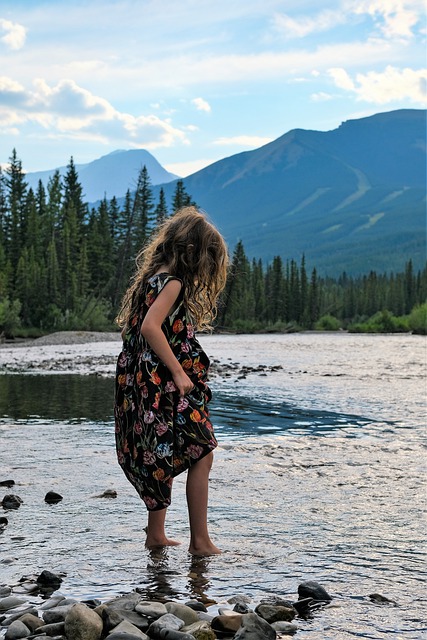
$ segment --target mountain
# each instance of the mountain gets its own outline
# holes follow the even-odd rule
[[[139,171],[145,164],[153,185],[168,182],[177,178],[177,176],[166,171],[148,151],[141,149],[135,150],[117,150],[87,164],[77,164],[76,167],[86,200],[90,202],[102,199],[105,195],[109,198],[116,196],[124,196],[128,189],[134,191]],[[29,187],[36,188],[40,179],[46,186],[49,178],[54,174],[55,169],[25,174]],[[62,176],[66,173],[66,167],[58,167]]]
[[[232,249],[240,238],[248,255],[270,261],[275,255],[298,260],[305,253],[308,267],[317,266],[322,274],[336,275],[345,270],[349,273],[365,273],[371,270],[381,271],[402,270],[406,261],[411,257],[417,269],[423,267],[426,259],[425,240],[426,178],[426,110],[398,110],[342,123],[337,129],[326,132],[297,129],[258,149],[225,158],[184,179],[186,188],[198,205],[205,209],[224,235]],[[163,186],[169,203],[176,183],[172,182]]]

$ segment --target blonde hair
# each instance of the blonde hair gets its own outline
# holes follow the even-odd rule
[[[157,273],[162,266],[167,266],[168,272],[182,280],[184,300],[197,329],[209,329],[216,316],[218,298],[225,286],[228,266],[228,256],[227,247],[224,240],[218,231],[196,207],[191,206],[183,208],[163,222],[149,242],[139,253],[136,258],[136,270],[130,286],[124,295],[119,313],[116,320],[121,327],[127,326],[131,317],[138,313],[141,304],[145,286],[150,277]]]

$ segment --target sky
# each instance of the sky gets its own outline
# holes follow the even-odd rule
[[[394,109],[426,107],[427,72],[425,67],[426,11],[425,0],[193,0],[49,0],[0,0],[0,165],[5,166],[14,147],[26,171],[38,171],[66,165],[72,155],[76,164],[86,163],[118,149],[144,148],[151,152],[166,169],[184,177],[226,156],[257,148],[293,129],[333,130],[344,121]]]

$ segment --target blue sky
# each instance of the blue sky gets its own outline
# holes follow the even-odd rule
[[[183,177],[221,158],[258,147],[294,128],[328,130],[336,128],[342,121],[401,108],[425,108],[427,73],[425,66],[426,25],[424,0],[185,0],[90,0],[66,1],[0,0],[0,163],[5,166],[14,146],[27,171],[37,171],[67,164],[72,154],[76,163],[88,162],[117,149],[146,148],[167,168]]]

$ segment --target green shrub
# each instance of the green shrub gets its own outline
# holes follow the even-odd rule
[[[410,331],[407,319],[404,317],[396,317],[387,310],[383,310],[374,315],[365,322],[359,323],[355,323],[349,326],[348,330],[352,333],[398,333]]]
[[[15,332],[21,325],[20,313],[21,309],[21,302],[17,299],[10,301],[8,297],[7,297],[0,301],[0,334],[4,334],[7,337],[14,337]]]
[[[427,303],[420,305],[416,305],[412,310],[408,318],[408,324],[413,333],[421,335],[427,335]]]
[[[329,314],[328,314],[321,317],[315,325],[315,329],[319,331],[336,331],[341,328],[341,324],[339,320],[335,317]]]

